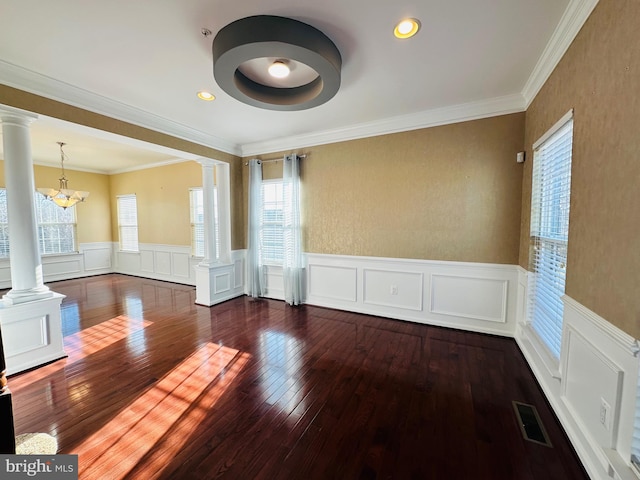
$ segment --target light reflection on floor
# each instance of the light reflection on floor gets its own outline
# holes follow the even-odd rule
[[[150,478],[166,464],[166,458],[176,454],[188,440],[195,427],[199,424],[248,362],[251,356],[234,349],[207,342],[173,369],[155,385],[130,404],[108,423],[71,451],[79,455],[81,479],[126,478],[134,470],[140,474],[140,478]]]
[[[34,370],[28,371],[20,374],[20,387],[14,391],[27,387],[33,383],[42,380],[70,365],[100,351],[121,340],[126,339],[133,355],[141,353],[141,345],[145,346],[145,339],[144,329],[154,322],[134,319],[121,315],[73,334],[64,337],[64,346],[67,357]]]
[[[301,388],[299,376],[299,372],[301,365],[301,350],[304,346],[304,342],[290,335],[273,330],[267,330],[260,333],[259,341],[260,347],[260,364],[264,401],[270,405],[277,404],[284,411],[290,411],[297,407],[304,409],[304,392]]]

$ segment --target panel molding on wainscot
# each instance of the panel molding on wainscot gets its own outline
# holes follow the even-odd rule
[[[80,244],[78,252],[42,255],[43,278],[45,283],[62,280],[98,275],[112,272],[112,242],[96,242]],[[2,258],[0,262],[0,288],[5,289],[11,288],[11,277],[10,262],[8,258]]]
[[[306,303],[314,305],[382,316],[395,319],[508,336],[514,335],[518,310],[518,266],[507,265],[351,256],[318,254],[306,254],[307,282]]]
[[[139,244],[139,252],[124,252],[119,250],[119,244],[113,243],[114,272],[190,285],[196,285],[196,278],[194,268],[202,259],[191,256],[191,246],[155,244]]]
[[[611,478],[610,471],[615,470],[618,478],[635,478],[629,467],[635,410],[638,369],[638,341],[571,298],[564,295],[563,337],[558,369],[556,373],[550,371],[539,347],[535,345],[534,333],[526,322],[518,325],[515,338],[520,348],[591,478]],[[601,415],[603,406],[607,411],[603,419]],[[526,283],[525,276],[521,276],[521,283]]]

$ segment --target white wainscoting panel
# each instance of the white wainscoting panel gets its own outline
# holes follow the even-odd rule
[[[112,263],[112,250],[110,242],[103,244],[87,244],[81,245],[80,250],[84,256],[84,270],[87,272],[97,272],[93,274],[111,271]]]
[[[173,274],[172,270],[171,259],[172,252],[168,251],[155,251],[154,265],[154,269],[155,273],[165,276],[169,276]]]
[[[329,302],[333,301],[353,303],[357,301],[358,279],[358,272],[356,267],[352,266],[345,266],[329,264],[311,263],[319,258],[315,256],[308,260],[307,268],[308,274],[308,291],[307,298],[310,303],[322,304],[323,300]]]
[[[194,267],[202,260],[191,256],[190,246],[184,246],[153,244],[139,244],[139,253],[122,252],[118,250],[118,244],[113,243],[115,263],[114,272],[190,285],[195,285],[196,281]]]
[[[63,341],[60,305],[64,296],[54,293],[49,298],[13,305],[6,305],[0,301],[0,318],[7,369],[7,374],[13,374],[42,365],[65,356]]]
[[[171,262],[173,274],[178,277],[189,279],[191,272],[190,255],[187,255],[181,252],[171,252]]]
[[[155,262],[155,251],[146,249],[144,250],[141,249],[139,253],[140,259],[140,271],[148,273],[156,273]],[[127,256],[132,254],[125,252],[119,252],[119,258],[127,258]]]
[[[43,258],[43,272],[44,278],[58,278],[63,277],[70,278],[79,277],[83,270],[82,265],[82,256],[79,254],[71,254],[69,255]]]
[[[78,252],[58,255],[47,255],[42,257],[44,283],[68,279],[84,277],[112,272],[112,242],[81,243]],[[0,262],[0,288],[11,288],[11,277],[10,262],[8,258],[2,258]]]
[[[638,341],[571,298],[564,295],[563,339],[560,358],[559,376],[550,371],[543,356],[532,340],[530,327],[523,325],[516,330],[516,340],[520,348],[591,478],[595,479],[614,478],[613,470],[618,478],[633,478],[629,464],[635,410],[636,390],[638,375]],[[608,417],[605,421],[606,425],[601,422],[601,408],[603,400],[609,406]]]
[[[231,251],[231,262],[226,264],[196,265],[193,269],[196,281],[196,296],[195,303],[207,306],[211,306],[225,301],[235,297],[241,296],[245,293],[242,279],[244,278],[243,269],[246,250]],[[240,281],[235,277],[240,276]]]
[[[567,351],[563,370],[562,397],[573,417],[578,420],[598,445],[607,448],[613,448],[617,430],[619,411],[619,402],[622,388],[623,372],[622,368],[616,365],[593,344],[577,331],[573,325],[568,325],[564,332]],[[609,406],[604,419],[601,417],[603,401]]]
[[[373,305],[419,311],[423,310],[423,301],[424,279],[423,273],[382,270],[363,268],[362,272],[363,290],[363,303]]]
[[[315,305],[377,315],[397,319],[509,336],[514,335],[518,308],[517,290],[518,280],[517,266],[454,262],[315,254],[306,254],[307,276],[307,303]]]
[[[502,323],[507,323],[507,310],[508,280],[501,280],[489,278],[476,278],[434,274],[431,278],[431,299],[430,312],[436,314]]]

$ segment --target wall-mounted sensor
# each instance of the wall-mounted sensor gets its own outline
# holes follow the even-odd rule
[[[525,159],[525,152],[523,151],[519,152],[518,151],[516,159],[517,163],[524,163]]]

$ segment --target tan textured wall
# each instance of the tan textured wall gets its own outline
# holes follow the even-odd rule
[[[524,117],[523,113],[302,149],[298,152],[307,154],[301,165],[304,251],[316,253],[513,264],[518,260],[522,166],[515,162],[516,153],[523,149]],[[281,162],[265,166],[265,179],[281,175]],[[246,190],[248,168],[244,167]]]
[[[110,218],[109,183],[108,176],[100,174],[76,171],[65,169],[70,188],[89,191],[90,195],[84,203],[77,204],[76,208],[77,230],[77,243],[100,242],[108,242],[112,241],[110,225],[108,219]],[[36,188],[43,187],[59,187],[60,169],[46,166],[34,165],[34,179]],[[5,188],[4,169],[4,162],[0,160],[0,185]]]
[[[110,176],[111,204],[111,214],[112,235],[115,241],[119,241],[117,214],[117,205],[116,196],[126,194],[136,194],[138,214],[139,242],[172,245],[191,245],[190,228],[190,209],[189,188],[202,186],[202,167],[196,162],[190,161],[165,166],[119,174]]]
[[[528,158],[531,159],[531,145],[568,110],[574,107],[574,128],[570,224],[566,291],[568,295],[636,338],[640,338],[640,40],[638,29],[640,23],[640,3],[636,0],[601,0],[567,52],[526,113],[526,142]],[[527,160],[523,179],[522,220],[520,251],[520,266],[528,267],[529,253],[528,242],[532,162]]]
[[[243,195],[242,188],[242,165],[239,157],[214,149],[131,124],[29,93],[4,85],[0,85],[0,104],[6,105],[63,120],[144,141],[164,146],[178,150],[229,163],[230,167],[232,212],[232,249],[243,248],[243,236],[244,228],[242,224]],[[153,243],[163,243],[157,239]],[[113,227],[117,230],[117,224]],[[112,229],[110,225],[106,228]]]

